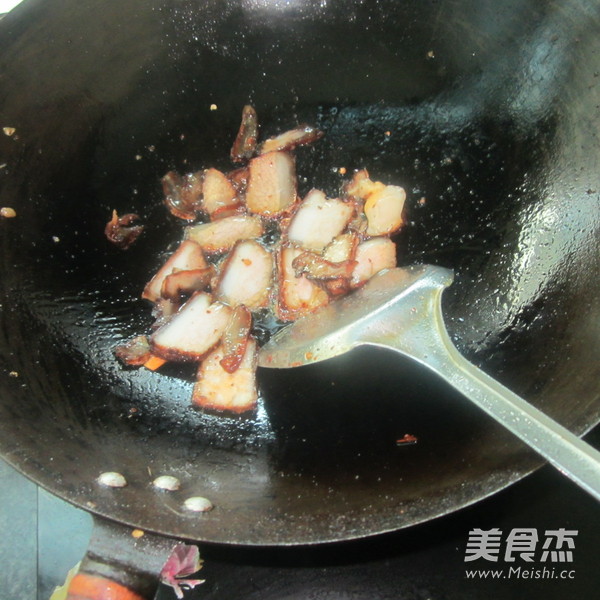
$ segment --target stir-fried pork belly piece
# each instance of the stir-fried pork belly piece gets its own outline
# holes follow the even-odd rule
[[[355,288],[360,286],[377,273],[384,269],[396,267],[396,246],[394,242],[386,237],[374,237],[359,244],[356,250],[355,257],[356,265],[353,272],[351,282],[351,286]]]
[[[272,218],[277,217],[291,208],[296,201],[296,180],[294,158],[287,152],[269,152],[251,160],[249,164],[249,174],[245,201],[248,210],[252,213]]]
[[[204,171],[203,182],[203,186],[202,209],[209,215],[212,220],[225,217],[238,208],[241,204],[237,196],[237,191],[234,185],[227,176],[217,169],[211,168]]]
[[[191,173],[187,174],[183,177],[174,171],[169,171],[162,179],[162,184],[164,196],[164,202],[170,213],[180,219],[190,221],[195,220],[198,212],[202,209],[203,178],[201,173]]]
[[[241,124],[230,153],[231,160],[235,163],[244,162],[252,157],[256,149],[258,134],[258,120],[256,111],[252,106],[248,105],[243,107]]]
[[[199,368],[196,382],[193,389],[192,400],[193,404],[205,410],[221,412],[225,411],[240,414],[249,412],[255,409],[258,397],[256,381],[257,345],[254,339],[250,338],[247,343],[243,357],[237,369],[231,373],[224,369],[222,363],[224,356],[223,349],[220,345],[208,355]]]
[[[234,215],[212,222],[189,226],[186,230],[185,235],[186,239],[196,242],[207,255],[221,254],[227,252],[240,240],[255,239],[261,237],[265,231],[260,217],[245,215]]]
[[[129,213],[119,217],[117,211],[113,209],[111,220],[105,225],[105,235],[109,241],[121,249],[126,250],[135,242],[144,229],[144,225],[134,224],[141,219],[137,214]]]
[[[340,262],[332,262],[325,259],[322,255],[309,251],[304,251],[295,258],[291,263],[297,277],[299,277],[304,273],[310,280],[324,281],[341,278],[350,279],[357,263],[353,260],[348,260]]]
[[[155,303],[161,297],[163,282],[167,276],[176,271],[184,271],[202,269],[208,268],[209,266],[205,259],[201,246],[192,240],[184,240],[177,249],[167,260],[148,283],[145,288],[141,297]]]
[[[252,314],[245,306],[241,305],[234,309],[222,337],[221,346],[223,354],[223,358],[220,362],[222,367],[229,373],[232,373],[239,368],[245,353],[249,338],[252,325]]]
[[[325,259],[332,262],[341,262],[353,260],[358,245],[360,241],[360,237],[355,233],[357,232],[350,231],[335,237],[328,246],[324,249],[322,254]]]
[[[313,127],[307,125],[303,125],[296,128],[265,140],[258,148],[258,154],[263,154],[275,151],[289,151],[300,145],[305,145],[318,140],[323,136],[323,132]]]
[[[115,355],[121,363],[130,366],[141,366],[151,358],[152,354],[148,338],[146,335],[139,335],[117,346],[114,350]]]
[[[151,353],[170,361],[200,361],[220,340],[231,316],[231,308],[219,302],[212,302],[211,296],[204,292],[198,292],[189,299],[172,318],[154,332],[150,338]]]
[[[322,251],[337,236],[342,233],[352,218],[355,209],[353,204],[344,202],[338,199],[328,199],[321,190],[312,189],[298,206],[289,224],[287,231],[287,240],[309,250]]]
[[[175,270],[164,278],[161,290],[161,297],[165,299],[177,302],[184,296],[190,295],[194,292],[204,290],[209,287],[214,271],[212,267],[206,267],[204,268],[189,270]]]
[[[404,206],[406,195],[405,191],[402,187],[390,185],[387,185],[382,188],[377,189],[368,195],[365,201],[364,208],[364,213],[367,219],[368,225],[365,233],[369,236],[377,236],[390,235],[400,229],[404,222],[403,216]]]
[[[329,303],[329,297],[326,291],[313,282],[304,274],[297,276],[293,265],[294,260],[304,252],[304,250],[285,243],[280,248],[278,254],[278,294],[276,308],[276,314],[281,321],[290,321],[311,313]]]
[[[220,278],[215,291],[216,298],[234,307],[242,304],[251,310],[256,310],[267,306],[272,286],[274,266],[272,254],[256,240],[245,240],[238,242],[223,264]]]

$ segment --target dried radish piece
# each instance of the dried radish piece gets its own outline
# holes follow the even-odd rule
[[[308,125],[301,125],[301,126],[265,140],[258,148],[258,155],[274,151],[289,151],[300,145],[305,145],[318,140],[323,136],[323,132],[315,128]]]
[[[283,321],[291,321],[314,311],[330,302],[327,292],[313,282],[305,275],[297,277],[292,262],[305,251],[301,249],[284,243],[279,250],[278,263],[278,293],[276,311],[277,317]]]
[[[294,160],[290,154],[285,152],[269,152],[251,160],[249,164],[249,174],[245,200],[247,208],[251,213],[273,218],[278,216],[290,209],[296,201],[296,181]]]
[[[231,308],[219,302],[212,302],[211,296],[204,292],[198,292],[191,297],[169,321],[156,330],[150,338],[150,344],[152,353],[169,361],[178,361],[182,362],[199,361],[219,342],[231,315]]]
[[[342,233],[354,215],[354,205],[338,199],[327,199],[323,191],[312,189],[298,206],[289,224],[286,237],[288,241],[301,246],[309,250],[322,251],[337,236]]]
[[[225,370],[221,363],[224,358],[223,347],[219,346],[206,357],[199,368],[196,382],[193,389],[192,398],[193,404],[205,410],[221,412],[225,411],[240,414],[249,412],[255,409],[258,397],[256,381],[257,345],[254,339],[250,337],[241,361],[237,369],[232,374]]]
[[[199,244],[202,249],[208,254],[221,254],[231,249],[239,240],[254,239],[263,235],[264,227],[260,217],[245,215],[233,215],[213,222],[194,225],[190,226],[186,229],[185,236],[187,240],[191,240]]]
[[[241,124],[230,153],[231,160],[235,163],[243,162],[251,158],[255,152],[258,135],[258,120],[256,110],[250,105],[243,106]]]
[[[375,274],[384,269],[396,267],[396,246],[394,242],[386,237],[375,237],[363,242],[357,246],[355,257],[356,265],[352,274],[351,285],[354,289],[362,285]]]
[[[173,254],[168,259],[147,284],[142,294],[142,298],[155,302],[161,297],[163,283],[165,278],[176,270],[184,271],[209,268],[209,266],[205,259],[202,249],[199,244],[191,240],[184,240]]]
[[[241,305],[234,309],[223,335],[221,344],[224,357],[220,362],[221,366],[229,373],[232,373],[238,369],[244,356],[248,341],[252,324],[252,314],[245,306]]]
[[[237,243],[225,261],[215,291],[215,298],[234,307],[242,304],[251,310],[256,310],[267,306],[271,290],[273,279],[274,264],[272,254],[259,243],[253,240],[245,240]]]

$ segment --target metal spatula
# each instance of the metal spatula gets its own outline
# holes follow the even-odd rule
[[[441,293],[453,280],[452,271],[437,266],[424,265],[405,268],[389,269],[378,274],[359,290],[300,320],[278,332],[260,351],[259,366],[271,368],[290,368],[320,361],[340,355],[360,345],[373,345],[394,350],[427,366],[512,432],[585,490],[600,500],[600,453],[466,360],[453,345],[444,325],[441,307]]]

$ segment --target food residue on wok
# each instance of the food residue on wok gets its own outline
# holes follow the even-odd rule
[[[116,347],[115,354],[124,365],[157,369],[167,362],[187,362],[197,364],[197,376],[192,395],[192,405],[217,413],[242,414],[255,409],[258,396],[256,378],[258,342],[253,332],[253,320],[266,312],[283,324],[303,317],[359,287],[379,271],[396,266],[396,244],[389,238],[404,226],[405,191],[401,187],[371,180],[366,169],[356,171],[334,199],[321,190],[312,189],[301,199],[298,194],[294,148],[318,141],[324,134],[311,126],[301,126],[259,142],[258,119],[255,109],[247,105],[229,157],[238,166],[226,173],[212,167],[182,176],[172,170],[161,179],[167,211],[185,223],[179,245],[145,286],[141,296],[152,304],[155,321],[152,329]],[[135,214],[118,217],[116,210],[106,229],[108,239],[125,249],[142,233]]]

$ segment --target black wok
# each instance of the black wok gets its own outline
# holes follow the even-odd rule
[[[227,157],[245,102],[256,105],[264,136],[305,121],[326,132],[319,145],[297,152],[302,193],[315,186],[334,194],[342,181],[334,167],[367,168],[375,178],[404,185],[409,193],[409,225],[398,239],[399,263],[429,262],[456,269],[456,282],[445,294],[445,315],[451,335],[463,353],[510,388],[580,435],[600,421],[599,364],[600,169],[597,137],[600,73],[600,7],[594,2],[473,1],[405,2],[128,1],[117,4],[30,0],[0,22],[0,126],[12,128],[0,136],[0,206],[14,206],[18,217],[1,221],[0,446],[3,457],[50,491],[103,517],[165,535],[211,542],[258,545],[306,544],[355,538],[406,527],[453,511],[491,495],[532,471],[540,461],[523,445],[430,375],[399,359],[369,349],[331,363],[287,372],[259,372],[262,402],[256,418],[234,421],[200,413],[189,407],[190,373],[183,368],[160,373],[124,370],[113,358],[113,345],[147,328],[151,316],[139,293],[182,228],[162,206],[159,179],[167,170],[192,171],[209,165],[230,169]],[[125,253],[109,245],[102,231],[113,209],[142,215],[146,233]],[[183,489],[171,494],[154,492],[149,482],[160,473],[179,477]],[[199,516],[181,508],[184,499],[194,494],[209,497],[216,509]],[[126,475],[128,487],[111,491],[95,483],[100,472],[115,470]],[[400,448],[394,441],[408,432],[419,437],[418,445]]]

